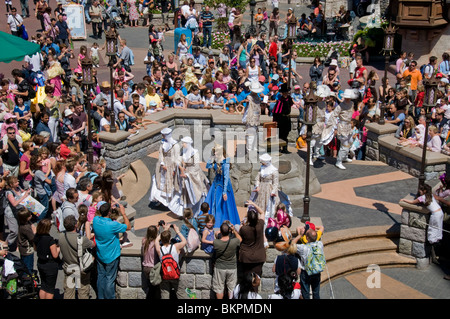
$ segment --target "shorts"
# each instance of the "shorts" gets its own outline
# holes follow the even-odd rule
[[[224,292],[225,285],[226,285],[228,292],[232,292],[234,289],[236,285],[237,281],[237,269],[220,269],[216,268],[214,269],[213,278],[213,286],[212,288],[215,293],[219,293],[219,294]]]

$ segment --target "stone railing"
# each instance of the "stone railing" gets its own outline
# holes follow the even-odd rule
[[[369,123],[365,125],[368,130],[366,150],[366,160],[380,161],[398,169],[415,177],[419,178],[422,160],[422,147],[417,147],[402,146],[398,145],[399,139],[394,136],[398,126],[391,124],[380,125],[376,123]],[[450,169],[450,157],[442,153],[427,151],[425,163],[425,179],[429,180],[437,178],[442,174]]]
[[[163,128],[168,127],[173,129],[178,128],[186,128],[185,134],[189,134],[192,129],[202,135],[207,130],[211,130],[211,134],[205,134],[213,141],[212,135],[218,135],[218,131],[233,130],[244,132],[245,126],[242,122],[242,115],[232,114],[226,114],[219,110],[195,109],[168,109],[145,117],[144,119],[150,119],[159,123],[156,124],[149,124],[146,129],[140,129],[139,134],[131,137],[129,132],[123,131],[118,131],[114,133],[106,132],[100,132],[98,135],[103,145],[104,151],[103,156],[106,161],[108,169],[112,170],[114,177],[124,173],[129,169],[131,163],[158,150],[160,145],[161,137],[160,133]],[[291,133],[289,136],[289,142],[295,142],[298,135],[297,131],[298,125],[298,109],[292,109],[291,116]],[[272,118],[263,114],[260,119],[261,125],[268,122],[272,122]],[[177,139],[182,136],[174,136]]]
[[[399,204],[402,208],[400,235],[399,247],[398,248],[399,253],[416,258],[418,268],[423,268],[428,266],[431,247],[427,240],[427,232],[430,214],[429,210],[423,206],[409,204],[400,200]],[[412,195],[409,195],[404,198],[412,201],[414,199]]]
[[[145,299],[148,283],[142,271],[142,259],[141,254],[142,238],[134,236],[134,234],[129,232],[129,238],[133,246],[122,249],[122,253],[120,259],[118,275],[116,281],[116,299]],[[215,294],[212,290],[212,281],[213,269],[211,260],[211,256],[198,249],[192,253],[180,256],[180,272],[179,289],[184,290],[188,288],[196,292],[197,299],[215,299]],[[272,271],[275,259],[281,252],[277,251],[271,244],[266,251],[266,261],[263,267],[261,282],[259,293],[264,298],[273,293],[275,285],[275,275]],[[299,218],[294,217],[291,231],[293,236],[297,236],[296,227],[304,225]],[[321,219],[312,217],[310,221],[316,225],[322,225]],[[186,300],[188,298],[186,293]]]

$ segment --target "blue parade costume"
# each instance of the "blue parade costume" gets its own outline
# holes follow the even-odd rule
[[[210,208],[210,214],[213,214],[215,218],[215,228],[219,228],[226,219],[234,225],[240,224],[240,220],[230,179],[230,159],[227,158],[222,161],[222,168],[221,172],[218,172],[218,164],[214,162],[208,161],[206,168],[208,169],[213,168],[216,174],[208,193],[205,202],[209,204]],[[225,193],[227,196],[227,201],[224,201],[223,196]]]

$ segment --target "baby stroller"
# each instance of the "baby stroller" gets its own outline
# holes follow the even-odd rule
[[[40,283],[36,270],[30,272],[20,258],[10,253],[8,253],[3,261],[0,261],[0,271],[1,275],[0,286],[0,299],[37,299],[40,288]]]
[[[328,67],[333,59],[338,60],[340,56],[339,52],[336,50],[330,49],[330,50],[327,55],[324,62],[324,66]]]
[[[107,18],[111,21],[111,24],[115,24],[117,26],[115,27],[124,28],[124,24],[120,15],[121,15],[121,11],[115,6],[110,6],[106,11]]]

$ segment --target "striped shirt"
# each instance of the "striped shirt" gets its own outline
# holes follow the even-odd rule
[[[214,18],[214,16],[211,11],[205,12],[207,11],[203,11],[200,17],[203,22],[203,27],[210,27],[212,26],[212,22],[210,21],[204,21],[207,20],[213,20]]]

